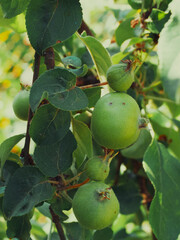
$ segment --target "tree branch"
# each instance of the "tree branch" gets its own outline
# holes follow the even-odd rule
[[[59,216],[58,215],[54,213],[53,209],[50,207],[49,208],[52,218],[52,220],[54,223],[58,232],[58,234],[60,238],[60,240],[66,240],[63,229],[61,225]]]
[[[25,143],[24,147],[21,152],[21,157],[24,158],[24,165],[34,165],[33,159],[32,158],[30,154],[29,155],[30,141],[30,137],[29,133],[30,123],[32,119],[33,115],[33,111],[32,113],[30,106],[29,108],[28,120],[27,125],[26,134]],[[33,84],[38,77],[39,75],[40,62],[40,58],[41,58],[39,54],[36,51],[35,55],[34,66],[33,82]]]
[[[108,83],[109,82],[105,82],[101,83],[97,83],[88,85],[80,86],[79,87],[79,88],[84,89],[96,87],[101,86],[107,85]]]
[[[51,47],[47,49],[46,49],[43,55],[45,57],[44,62],[46,66],[47,70],[54,69],[55,65],[55,60],[54,60],[55,58],[54,51],[52,47]],[[55,213],[51,207],[49,207],[50,212],[52,217],[52,220],[54,223],[58,232],[58,234],[60,238],[60,240],[66,240],[66,237],[65,237],[63,229],[61,225],[59,216],[56,214]]]
[[[47,68],[47,70],[54,69],[55,65],[55,62],[54,57],[55,59],[54,51],[52,47],[51,47],[47,49],[46,49],[44,53],[43,54],[44,58],[45,56],[45,60],[44,62]]]
[[[80,29],[79,27],[78,33],[80,34],[84,31],[86,31],[87,35],[91,36],[95,36],[94,35],[88,26],[83,19]]]

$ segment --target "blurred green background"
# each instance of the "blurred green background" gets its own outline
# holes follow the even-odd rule
[[[12,103],[15,96],[21,89],[21,84],[26,85],[31,85],[33,73],[33,63],[34,51],[30,45],[25,28],[24,13],[12,19],[8,20],[3,20],[1,9],[0,12],[0,90],[0,144],[7,138],[20,133],[25,133],[27,122],[17,119],[12,108]],[[109,47],[110,43],[119,24],[117,20],[123,18],[123,14],[119,17],[115,14],[119,14],[119,10],[127,10],[132,12],[134,17],[137,11],[131,9],[126,0],[93,0],[89,1],[85,0],[80,0],[82,7],[84,20],[95,33],[96,37],[102,42],[105,47]],[[147,210],[142,206],[137,214],[119,215],[118,219],[114,223],[112,228],[114,232],[117,232],[126,225],[126,232],[132,234],[132,239],[152,240],[151,228],[148,221]],[[50,219],[41,214],[38,210],[35,210],[35,214],[31,220],[32,226],[32,240],[49,240],[49,232],[54,232],[55,228],[51,224]],[[6,235],[6,224],[0,212],[0,240],[7,240]],[[154,115],[153,110],[158,107],[151,103],[149,112],[154,118],[154,123],[159,123],[159,116]],[[22,140],[18,145],[13,148],[13,152],[20,154],[21,147],[24,145]],[[71,210],[69,213],[69,222],[75,219]],[[163,124],[169,124],[170,120],[166,117]],[[167,107],[161,107],[161,111],[167,113]],[[55,240],[59,239],[55,233],[51,239]],[[133,238],[133,233],[137,236],[140,238]],[[172,113],[168,113],[168,117],[171,117]],[[178,112],[178,119],[180,119],[179,110]],[[156,58],[151,58],[157,60],[157,55]],[[180,154],[178,151],[177,155]]]

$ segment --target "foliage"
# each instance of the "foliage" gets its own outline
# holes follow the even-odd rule
[[[0,89],[0,164],[0,239],[37,240],[53,239],[70,240],[126,240],[134,239],[153,240],[180,240],[180,191],[179,187],[180,157],[180,74],[178,64],[180,60],[179,48],[180,4],[178,0],[124,0],[93,1],[79,0],[27,0],[0,0],[0,70],[1,74]],[[109,94],[114,96],[114,91],[124,91],[116,87],[112,90],[109,84],[114,76],[113,85],[120,84],[119,73],[125,82],[129,73],[131,78],[125,92],[116,94],[131,97],[141,115],[134,122],[131,101],[121,102],[121,108],[129,109],[124,117],[123,110],[118,112],[120,101],[114,106],[113,101],[104,104],[101,108],[101,119],[97,118],[98,126],[96,130],[90,126],[95,107]],[[13,101],[18,92],[26,89],[30,92],[28,121],[22,121],[13,114]],[[125,148],[108,149],[104,142],[105,136],[108,145],[129,142]],[[112,210],[114,206],[110,200],[115,200],[119,213],[114,215]],[[140,131],[146,130],[147,136],[136,141]],[[86,169],[91,159],[100,161],[90,165],[90,175]],[[97,139],[97,132],[101,132],[101,144]],[[125,66],[114,73],[115,66]],[[97,186],[92,193],[88,186]],[[129,122],[135,125],[135,134],[132,129]],[[94,210],[94,201],[100,208]],[[133,142],[125,138],[132,135]],[[77,195],[86,188],[85,193]],[[18,106],[22,110],[22,101]],[[105,201],[109,207],[105,209]],[[102,171],[107,171],[104,177]]]

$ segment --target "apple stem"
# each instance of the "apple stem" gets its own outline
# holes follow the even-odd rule
[[[72,198],[64,191],[62,192],[61,193],[61,194],[66,200],[72,204]]]
[[[110,152],[108,154],[106,150],[106,152],[103,160],[105,161],[109,161],[108,160],[112,155],[114,151],[115,150],[110,150]]]
[[[110,164],[114,157],[118,155],[119,151],[117,152],[108,159],[108,163]]]
[[[114,150],[111,150],[110,152],[104,156],[104,159],[102,160],[107,161],[109,165],[111,163],[112,160],[119,152],[114,153]],[[114,154],[113,153],[114,153]]]
[[[72,178],[68,180],[65,180],[66,184],[66,185],[77,179],[81,174],[85,172],[85,170],[79,173],[75,176]]]

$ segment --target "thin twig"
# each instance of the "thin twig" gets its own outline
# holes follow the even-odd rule
[[[29,155],[30,141],[30,137],[29,133],[30,123],[32,119],[33,115],[33,111],[32,113],[30,106],[29,108],[28,120],[27,125],[26,134],[25,143],[24,147],[21,152],[21,157],[24,158],[24,165],[34,165],[33,159],[32,158],[30,154]],[[40,59],[41,57],[36,51],[35,55],[34,66],[33,83],[35,82],[39,75],[40,63]]]
[[[56,214],[55,213],[51,207],[49,207],[50,212],[52,217],[52,220],[54,223],[58,232],[58,234],[60,238],[60,240],[66,240],[65,235],[63,229],[61,225],[59,216]]]
[[[66,191],[62,191],[61,193],[62,197],[64,197],[68,202],[72,204],[72,198],[68,195]]]
[[[79,176],[85,172],[85,170],[83,170],[83,171],[79,173],[75,176],[70,179],[66,180],[66,185],[67,185],[78,178]]]
[[[89,88],[101,86],[109,84],[107,83],[109,82],[105,82],[101,83],[97,83],[88,85],[81,86],[78,88],[84,89],[88,89]]]
[[[81,183],[73,185],[66,186],[62,188],[59,188],[60,191],[69,190],[73,189],[78,188],[83,185],[89,182],[90,180],[88,177],[86,180]]]
[[[95,36],[94,35],[88,26],[83,19],[80,29],[79,27],[78,33],[80,34],[84,31],[86,31],[87,35],[91,36]]]

